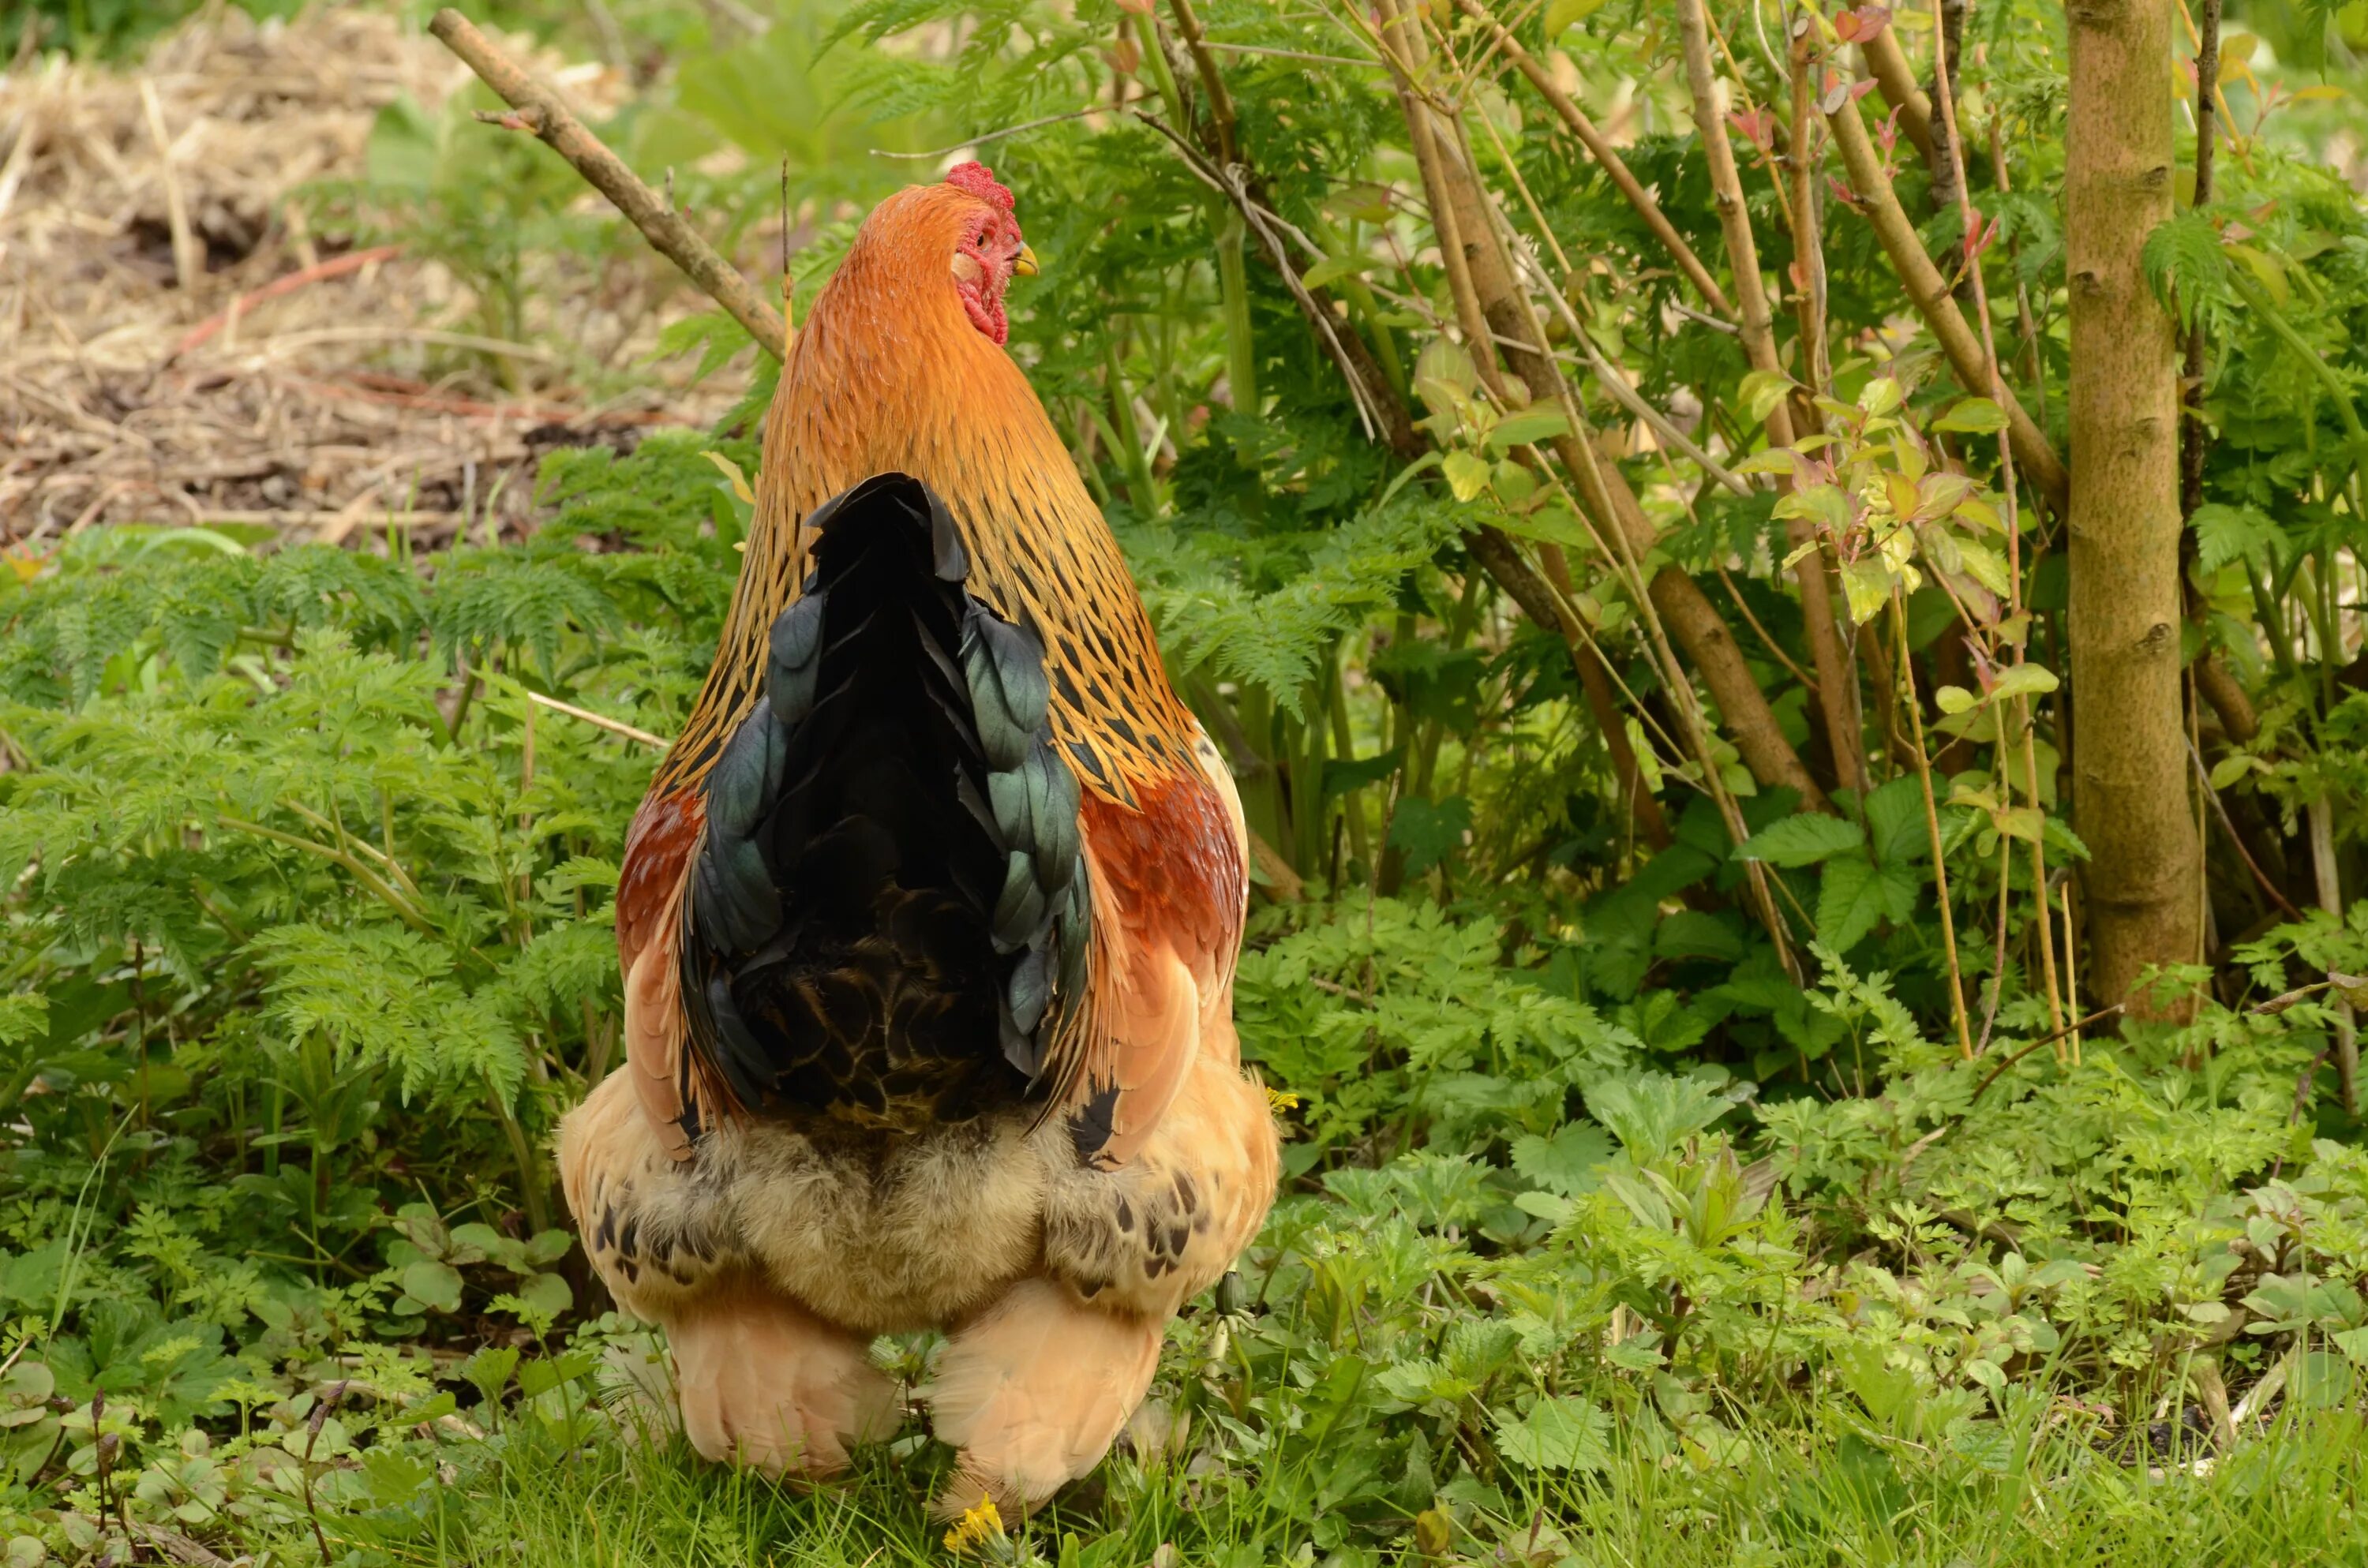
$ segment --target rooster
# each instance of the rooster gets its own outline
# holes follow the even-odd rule
[[[949,1335],[916,1396],[959,1460],[937,1506],[1025,1511],[1095,1467],[1146,1394],[1168,1320],[1226,1270],[1262,1224],[1278,1175],[1278,1140],[1267,1095],[1240,1065],[1231,994],[1247,901],[1247,832],[1230,773],[1167,678],[1140,596],[1049,418],[1006,348],[1006,286],[1036,269],[1006,187],[971,163],[877,207],[794,339],[765,429],[760,501],[720,648],[698,702],[631,824],[615,905],[629,1056],[562,1125],[558,1150],[567,1197],[594,1267],[624,1309],[666,1328],[683,1428],[700,1453],[782,1475],[826,1477],[900,1420],[895,1387],[867,1355],[873,1335],[931,1328]]]

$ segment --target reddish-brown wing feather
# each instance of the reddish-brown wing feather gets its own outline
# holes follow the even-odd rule
[[[1199,1051],[1204,1001],[1219,994],[1231,978],[1247,908],[1246,839],[1233,783],[1204,741],[1199,749],[1201,770],[1138,786],[1136,809],[1087,794],[1079,813],[1093,896],[1092,976],[1082,1027],[1053,1069],[1065,1102],[1082,1111],[1081,1144],[1108,1127],[1094,1162],[1113,1169],[1134,1158],[1174,1098]]]
[[[638,810],[629,833],[616,901],[618,946],[625,980],[624,1031],[628,1059],[637,1096],[668,1154],[679,1162],[692,1157],[691,1131],[728,1103],[717,1085],[709,1082],[696,1052],[689,1050],[679,994],[677,944],[680,933],[682,902],[704,822],[703,799],[695,789],[654,789]]]

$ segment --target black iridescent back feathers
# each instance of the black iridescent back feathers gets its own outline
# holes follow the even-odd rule
[[[748,1109],[825,1114],[863,1126],[908,1128],[965,1119],[1027,1097],[1085,989],[1089,914],[1075,776],[1052,747],[1042,642],[966,593],[967,554],[944,504],[916,479],[884,473],[831,499],[806,520],[814,565],[801,597],[773,625],[764,694],[731,736],[706,781],[706,821],[679,947],[691,1040]]]

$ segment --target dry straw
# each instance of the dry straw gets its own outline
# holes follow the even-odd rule
[[[40,559],[64,535],[103,522],[269,523],[293,538],[373,540],[398,527],[432,544],[464,528],[476,539],[525,519],[534,460],[553,445],[626,438],[655,422],[703,423],[720,412],[723,386],[688,392],[651,383],[604,405],[581,384],[645,356],[661,321],[705,304],[662,265],[534,257],[528,343],[484,338],[465,284],[436,262],[308,225],[303,192],[320,182],[362,178],[370,131],[381,108],[405,97],[433,116],[470,76],[435,40],[383,15],[333,7],[288,23],[256,23],[233,7],[211,7],[136,62],[115,68],[35,54],[0,75],[0,541],[19,562]],[[615,102],[611,74],[520,51],[587,107]]]

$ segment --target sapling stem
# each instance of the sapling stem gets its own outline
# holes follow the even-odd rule
[[[1916,690],[1904,599],[1901,590],[1895,584],[1891,597],[1891,614],[1896,644],[1901,702],[1909,717],[1912,733],[1912,761],[1919,782],[1933,863],[1935,886],[1950,983],[1952,1010],[1962,1059],[1971,1062],[1975,1054],[1958,956],[1942,843],[1918,697]]]

